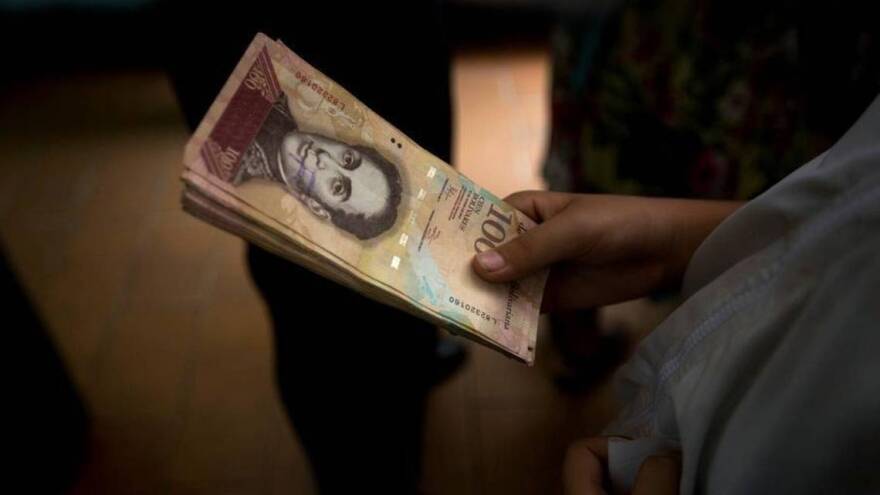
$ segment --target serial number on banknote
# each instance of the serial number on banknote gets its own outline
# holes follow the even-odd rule
[[[449,303],[475,315],[476,315],[480,318],[493,323],[493,324],[498,326],[499,320],[476,306],[466,302],[454,296],[449,296]]]

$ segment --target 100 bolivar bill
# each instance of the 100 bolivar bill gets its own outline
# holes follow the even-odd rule
[[[534,225],[527,217],[478,186],[417,145],[328,78],[308,65],[284,46],[258,35],[189,143],[185,159],[189,170],[236,199],[236,206],[266,228],[274,230],[398,297],[404,297],[453,326],[476,334],[528,362],[533,360],[538,313],[546,272],[514,285],[494,285],[481,280],[468,268],[474,252],[496,245]]]

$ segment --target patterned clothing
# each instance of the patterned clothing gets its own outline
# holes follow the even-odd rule
[[[633,1],[608,16],[579,19],[561,27],[554,38],[553,131],[545,174],[553,190],[743,199],[753,197],[834,143],[880,90],[880,37],[875,26],[877,6],[852,6],[834,11],[804,6],[802,2],[710,2],[697,0]]]

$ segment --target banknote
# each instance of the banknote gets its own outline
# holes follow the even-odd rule
[[[534,226],[534,222],[424,149],[280,42],[257,34],[184,150],[184,209],[194,215],[377,300],[413,314],[530,364],[534,359],[540,303],[547,274],[543,272],[511,284],[490,284],[476,277],[470,266],[474,254],[505,242]]]

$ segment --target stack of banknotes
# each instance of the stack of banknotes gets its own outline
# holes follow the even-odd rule
[[[258,33],[185,148],[183,208],[191,214],[378,301],[410,313],[531,365],[534,360],[540,303],[547,273],[541,273],[511,284],[490,284],[476,277],[470,266],[474,254],[501,244],[534,226],[534,222],[419,146],[329,78],[308,64],[282,43]],[[364,322],[374,328],[380,322]]]

